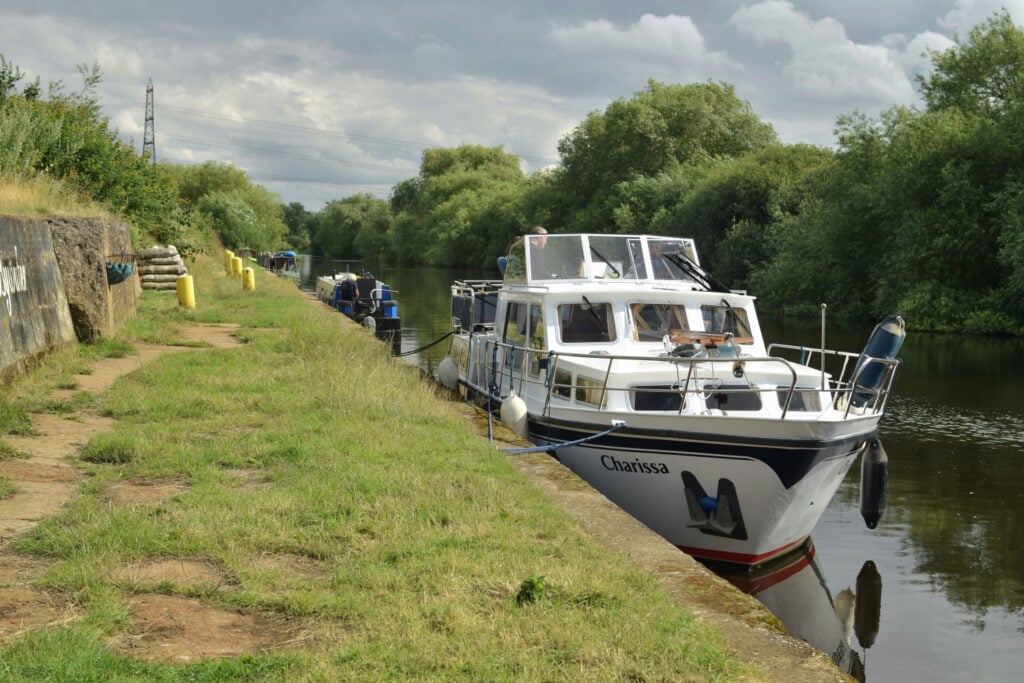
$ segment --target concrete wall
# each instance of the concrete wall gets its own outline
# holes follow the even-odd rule
[[[98,218],[79,219],[47,218],[46,222],[64,281],[66,294],[77,336],[80,341],[91,342],[114,333],[134,314],[141,289],[137,272],[124,282],[112,285],[107,282],[105,262],[121,259],[132,252],[130,232],[124,223]]]
[[[59,218],[29,219],[0,216],[0,381],[5,381],[21,371],[42,354],[75,341],[89,342],[114,334],[135,311],[140,290],[138,274],[119,284],[107,284],[106,262],[131,253],[130,232],[125,224],[104,219],[73,219]]]
[[[40,220],[17,219],[0,216],[0,377],[5,379],[19,370],[38,356],[54,348],[77,341],[64,288],[63,280],[46,223]]]

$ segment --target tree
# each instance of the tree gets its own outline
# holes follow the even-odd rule
[[[15,92],[15,85],[24,77],[24,73],[15,65],[10,62],[0,53],[0,105]]]
[[[1024,34],[1005,9],[970,30],[968,43],[960,43],[944,52],[934,51],[929,52],[934,68],[930,75],[918,75],[922,94],[929,109],[956,109],[965,114],[980,114],[991,115],[1004,111],[1009,103],[1020,100],[1024,87],[1024,75],[1020,72],[1024,63]]]
[[[244,247],[248,247],[261,251],[267,250],[269,246],[260,231],[256,213],[238,192],[215,191],[204,194],[196,205],[197,210],[210,218],[214,229],[222,242],[228,248],[234,250]]]
[[[299,202],[292,202],[282,207],[282,218],[287,230],[285,237],[285,242],[296,250],[304,252],[309,248],[311,238],[310,231],[310,225],[313,215]]]
[[[21,70],[0,56],[0,170],[15,178],[38,174],[53,178],[130,220],[148,232],[174,233],[179,214],[173,181],[164,173],[139,159],[130,145],[124,143],[101,114],[97,92],[103,75],[98,63],[78,66],[83,82],[81,90],[68,94],[60,81],[50,83],[47,99],[41,100],[39,78],[24,88],[22,97],[15,95],[15,85],[23,76]]]
[[[593,112],[571,133],[558,143],[563,169],[558,178],[570,210],[568,228],[575,231],[610,231],[616,206],[615,188],[638,177],[653,177],[663,173],[671,174],[684,165],[702,165],[716,158],[741,156],[777,141],[774,131],[754,114],[748,104],[736,98],[732,85],[710,82],[685,85],[666,85],[649,80],[648,87],[629,100],[619,99],[610,104],[603,113]]]
[[[251,185],[248,175],[245,171],[231,164],[212,161],[207,161],[200,164],[176,167],[177,183],[180,196],[189,205],[195,205],[206,193],[221,192],[225,193],[243,191]]]
[[[390,206],[388,202],[365,193],[350,196],[344,199],[331,201],[312,219],[313,231],[312,243],[316,251],[328,258],[337,259],[342,258],[379,257],[391,222]]]
[[[401,262],[451,266],[479,266],[492,261],[512,234],[524,232],[528,226],[522,224],[521,200],[525,193],[526,179],[519,166],[519,158],[496,147],[490,148],[474,145],[466,145],[455,148],[425,150],[419,175],[396,185],[391,200],[394,222],[390,233],[392,249]]]
[[[799,201],[793,194],[807,176],[816,173],[833,162],[833,152],[807,145],[772,145],[736,158],[726,157],[708,165],[688,183],[688,187],[653,224],[657,232],[695,238],[703,266],[723,282],[738,288],[748,287],[750,273],[758,268],[770,257],[770,228],[780,214],[793,210]]]

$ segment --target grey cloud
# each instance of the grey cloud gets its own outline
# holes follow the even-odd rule
[[[100,98],[113,125],[140,148],[146,80],[152,76],[156,91],[157,157],[183,163],[212,159],[234,162],[286,201],[301,201],[315,211],[327,200],[366,190],[385,197],[393,184],[415,174],[425,147],[471,143],[502,147],[523,157],[527,172],[557,159],[556,142],[591,111],[643,89],[649,77],[667,83],[719,80],[729,82],[787,141],[831,145],[836,116],[857,109],[872,113],[914,100],[913,76],[927,67],[924,49],[943,49],[951,38],[998,9],[997,0],[796,0],[789,2],[678,0],[501,1],[485,0],[328,0],[299,2],[180,0],[160,4],[125,0],[6,0],[0,10],[0,53],[30,74],[79,86],[76,64],[98,61],[105,73]],[[1024,16],[1024,0],[1006,3],[1014,16]]]

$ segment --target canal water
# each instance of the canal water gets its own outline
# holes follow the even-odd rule
[[[840,667],[860,680],[906,682],[1016,681],[1024,679],[1024,413],[1024,341],[910,332],[900,354],[905,362],[879,436],[889,459],[888,508],[875,530],[867,529],[859,513],[859,464],[855,464],[812,535],[810,546],[759,572],[722,575],[766,604],[792,632],[828,654]],[[401,352],[411,353],[448,333],[450,287],[453,278],[493,279],[498,273],[373,266],[368,269],[395,289],[402,323]],[[800,324],[761,319],[768,340],[816,347],[821,343],[818,321]],[[304,256],[302,288],[313,289],[318,274],[366,267],[357,261],[325,261]],[[871,329],[845,330],[828,325],[826,346],[860,352]],[[445,342],[405,357],[426,370],[435,368],[446,352]]]

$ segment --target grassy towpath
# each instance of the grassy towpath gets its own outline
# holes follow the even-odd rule
[[[0,428],[31,421],[33,414],[85,410],[113,421],[109,430],[91,436],[70,460],[84,474],[79,493],[60,510],[2,548],[8,564],[49,600],[63,605],[62,619],[0,636],[0,680],[311,680],[541,680],[740,681],[772,679],[731,653],[721,633],[675,600],[657,579],[621,553],[602,546],[508,459],[479,437],[470,422],[412,367],[387,357],[387,348],[325,306],[307,304],[293,284],[257,272],[257,292],[246,292],[214,262],[201,256],[193,271],[198,309],[181,310],[172,295],[145,292],[138,314],[118,341],[129,344],[180,344],[183,325],[235,323],[241,347],[162,355],[121,378],[101,394],[47,398],[54,389],[67,389],[69,369],[82,365],[81,350],[59,354],[10,388],[0,402]],[[159,495],[123,498],[117,494],[128,486],[149,487]],[[0,459],[18,456],[12,447],[2,447]]]

